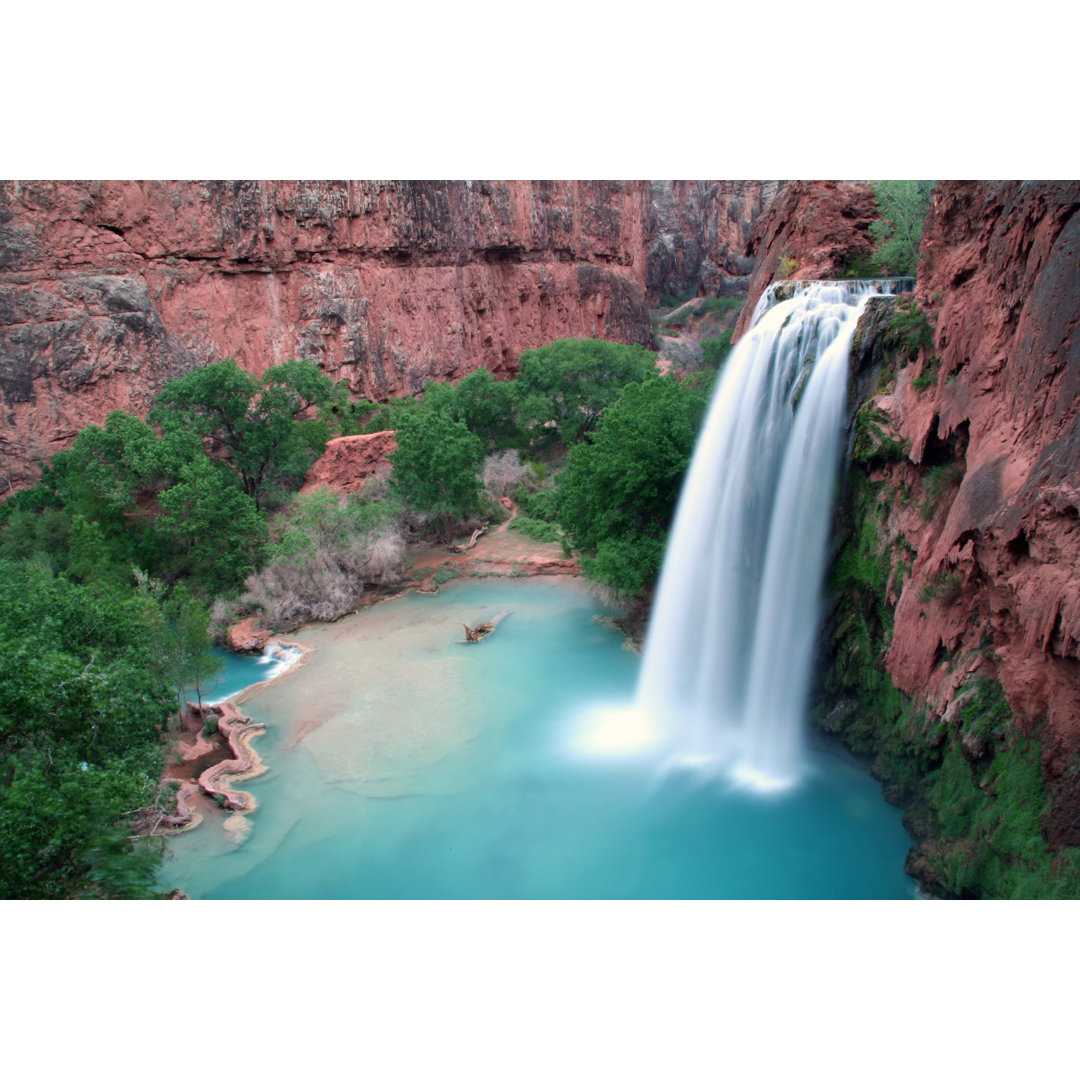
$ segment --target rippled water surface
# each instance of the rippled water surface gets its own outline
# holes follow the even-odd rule
[[[200,898],[912,898],[915,886],[901,869],[909,842],[896,810],[883,802],[877,783],[842,757],[815,751],[812,775],[797,790],[768,798],[706,783],[685,772],[658,773],[646,760],[590,756],[578,750],[582,711],[591,705],[631,700],[639,662],[617,632],[593,618],[604,612],[579,583],[561,579],[462,581],[434,596],[406,595],[336,623],[294,635],[317,650],[310,663],[250,698],[243,709],[270,729],[254,744],[270,770],[242,785],[260,801],[247,830],[225,830],[217,818],[173,839],[161,879]],[[462,624],[499,618],[498,630],[478,645],[465,645]]]

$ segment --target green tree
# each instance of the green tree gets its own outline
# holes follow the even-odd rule
[[[55,576],[39,565],[0,563],[0,689],[0,898],[62,898],[74,896],[141,896],[153,893],[153,873],[162,853],[155,844],[132,840],[125,816],[156,799],[164,764],[162,738],[171,710],[171,696],[154,675],[153,643],[146,633],[144,602],[131,590],[90,589]]]
[[[662,560],[664,543],[707,404],[710,379],[681,380],[656,376],[644,382],[626,385],[601,419],[591,443],[575,445],[559,478],[556,497],[557,517],[573,546],[584,552],[583,567],[587,574],[627,594],[637,593],[657,575]]]
[[[455,384],[429,382],[424,389],[423,407],[443,410],[452,418],[465,424],[471,432],[479,437],[487,450],[497,450],[517,446],[521,441],[521,432],[515,419],[517,391],[514,382],[496,380],[489,370],[480,368]]]
[[[227,469],[204,456],[191,460],[181,471],[179,481],[158,497],[162,513],[154,519],[154,529],[170,553],[167,562],[173,577],[190,575],[209,593],[229,592],[237,588],[256,564],[260,550],[267,540],[267,524],[254,499],[237,488],[234,478]]]
[[[432,521],[443,543],[452,543],[455,522],[481,509],[481,485],[478,473],[484,453],[483,442],[462,423],[437,410],[404,414],[396,430],[397,450],[391,455],[393,488],[414,511]]]
[[[224,670],[225,662],[213,653],[210,632],[210,613],[207,605],[182,585],[178,585],[162,609],[167,619],[166,638],[169,651],[172,680],[176,685],[181,705],[185,691],[194,690],[198,705],[202,708],[202,692],[207,683]]]
[[[191,430],[212,440],[212,452],[221,452],[240,478],[242,489],[261,508],[267,499],[270,486],[276,483],[296,483],[324,450],[328,435],[327,420],[315,416],[319,407],[338,401],[334,383],[311,361],[294,360],[269,368],[260,379],[240,369],[232,357],[175,379],[162,391],[149,417],[165,431]]]
[[[880,273],[896,275],[912,275],[916,273],[919,250],[933,182],[927,181],[901,180],[872,183],[871,188],[877,202],[880,219],[870,225],[869,232],[876,245],[873,260]]]
[[[602,413],[614,400],[622,387],[633,382],[641,382],[656,371],[656,356],[639,345],[624,345],[597,339],[561,339],[540,348],[522,352],[520,372],[514,385],[521,422],[531,427],[534,436],[540,435],[546,425],[567,447],[584,438],[593,430]]]

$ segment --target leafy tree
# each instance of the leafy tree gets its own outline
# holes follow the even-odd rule
[[[465,377],[456,384],[429,382],[424,389],[423,408],[441,409],[452,418],[465,424],[471,432],[480,438],[488,450],[515,447],[522,441],[522,433],[515,420],[517,389],[513,382],[496,380],[489,370],[481,368]]]
[[[404,414],[396,430],[397,449],[390,457],[393,469],[391,486],[413,510],[433,521],[443,542],[452,543],[455,522],[481,509],[481,485],[478,473],[484,454],[483,442],[462,423],[437,410]]]
[[[207,682],[224,670],[225,662],[211,652],[210,615],[209,608],[183,585],[178,585],[162,609],[167,619],[165,638],[168,644],[172,679],[177,687],[178,697],[183,698],[184,692],[190,688],[194,690],[200,709],[202,705],[202,691]]]
[[[534,435],[549,424],[558,438],[568,446],[586,437],[594,428],[602,413],[615,399],[622,387],[633,382],[641,382],[655,372],[656,355],[638,345],[624,345],[597,339],[561,339],[540,348],[522,352],[520,372],[514,385],[521,422],[532,427]]]
[[[933,181],[900,180],[896,181],[883,181],[871,184],[880,215],[880,220],[871,224],[869,232],[876,245],[873,259],[880,273],[898,275],[915,275],[924,222],[929,205]]]
[[[334,383],[311,361],[294,360],[269,368],[260,379],[238,368],[233,357],[175,379],[163,391],[149,417],[166,431],[191,430],[212,440],[212,451],[221,451],[240,478],[243,491],[261,507],[266,501],[269,486],[279,481],[294,481],[302,476],[323,451],[329,433],[326,419],[308,417],[320,407],[336,401]]]
[[[174,577],[190,575],[209,592],[228,592],[236,588],[255,565],[259,552],[267,539],[267,525],[253,498],[238,489],[228,470],[204,456],[193,460],[181,469],[179,482],[160,495],[158,499],[162,512],[154,521],[154,528],[169,552],[168,564]]]
[[[679,380],[659,376],[625,386],[600,420],[592,442],[573,447],[559,481],[556,497],[557,518],[574,546],[587,554],[582,563],[586,573],[626,593],[638,593],[657,573],[662,560],[664,543],[707,404],[709,380]]]
[[[163,766],[162,734],[171,711],[170,694],[154,676],[153,642],[146,632],[144,601],[130,590],[89,589],[53,575],[41,566],[0,562],[0,688],[0,898],[61,898],[73,896],[133,896],[153,893],[153,873],[162,852],[152,844],[132,841],[124,816],[155,799]]]

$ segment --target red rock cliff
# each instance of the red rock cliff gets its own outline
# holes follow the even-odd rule
[[[748,241],[746,252],[756,257],[747,285],[748,298],[735,330],[736,341],[747,330],[757,302],[768,285],[782,275],[781,260],[789,260],[792,268],[786,275],[791,281],[839,277],[852,259],[873,250],[868,228],[878,217],[875,200],[868,184],[833,181],[789,181],[781,183],[778,193],[758,219]]]
[[[956,183],[936,186],[925,230],[917,296],[935,324],[933,362],[924,350],[919,363],[900,370],[894,392],[881,402],[909,447],[921,491],[931,468],[949,467],[951,481],[928,522],[911,513],[898,523],[917,552],[912,575],[899,600],[887,666],[897,686],[944,714],[959,680],[974,669],[947,659],[967,655],[983,672],[1000,680],[1011,707],[1028,730],[1046,720],[1044,747],[1060,769],[1064,754],[1080,750],[1080,217],[1080,183]],[[919,598],[928,584],[950,576],[949,600]]]
[[[677,260],[681,275],[738,271],[726,255],[772,192],[759,185],[684,184],[671,221],[653,207],[653,188],[648,182],[7,182],[0,183],[0,486],[25,484],[36,478],[34,463],[67,446],[78,431],[118,407],[143,415],[162,386],[179,374],[230,355],[254,373],[294,356],[317,360],[331,376],[347,378],[354,391],[374,399],[415,392],[429,379],[456,379],[481,366],[508,375],[522,350],[564,336],[581,335],[652,344],[644,292],[666,247],[654,241],[677,226],[692,232],[694,255]]]

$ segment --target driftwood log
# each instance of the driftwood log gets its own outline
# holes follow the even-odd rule
[[[479,642],[484,637],[492,632],[495,628],[495,622],[482,622],[471,628],[467,624],[463,624],[465,630],[467,642],[472,643]]]
[[[487,526],[483,526],[475,530],[468,541],[462,545],[452,545],[447,548],[451,553],[462,554],[474,547],[480,537],[487,532]]]

